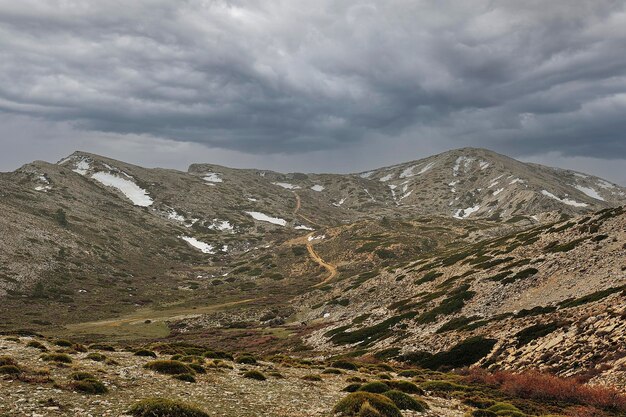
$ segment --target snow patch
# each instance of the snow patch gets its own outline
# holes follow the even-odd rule
[[[311,187],[311,190],[318,192],[320,192],[324,190],[325,188],[324,186],[320,185],[315,185]]]
[[[310,227],[303,225],[298,225],[297,227],[296,225],[294,229],[299,230],[303,230],[314,231],[314,229]]]
[[[392,179],[394,175],[395,174],[391,173],[381,178],[380,179],[381,182],[386,182]]]
[[[286,226],[287,222],[286,220],[280,218],[274,217],[272,217],[260,212],[248,211],[244,212],[249,215],[254,219],[258,221],[263,221],[282,226]]]
[[[562,199],[549,192],[546,190],[542,190],[541,192],[543,195],[558,201],[564,204],[565,204],[576,207],[586,207],[589,206],[585,203],[576,202],[576,201],[566,198]]]
[[[215,254],[213,246],[206,243],[198,240],[195,238],[187,236],[180,236],[180,238],[187,242],[189,244],[202,252],[206,254]]]
[[[470,158],[463,156],[461,156],[456,159],[455,164],[453,167],[453,176],[458,176],[460,170],[462,167],[464,172],[474,160],[474,158]]]
[[[501,193],[504,189],[505,188],[502,188],[498,189],[491,194],[494,196],[496,196]]]
[[[334,206],[338,207],[344,204],[344,203],[346,199],[347,198],[343,198],[337,203],[333,203]]]
[[[508,183],[511,185],[518,183],[525,183],[525,181],[519,178],[515,178]]]
[[[142,189],[133,182],[115,175],[103,172],[96,172],[90,177],[106,186],[112,187],[117,189],[133,202],[134,205],[146,207],[152,205],[153,201],[146,190]]]
[[[489,167],[490,165],[490,163],[485,161],[480,161],[479,164],[481,170],[483,170]]]
[[[71,171],[73,171],[81,175],[85,176],[90,168],[90,163],[86,160],[79,160],[76,164],[74,169]]]
[[[233,231],[234,227],[229,221],[225,220],[213,219],[213,220],[212,224],[208,226],[209,229],[221,231]]]
[[[321,240],[326,238],[326,236],[324,235],[314,236],[310,235],[312,236],[308,236],[308,241],[310,242],[316,240]]]
[[[279,186],[283,188],[291,190],[300,189],[300,187],[299,186],[288,183],[280,182],[273,182],[272,184]]]
[[[180,221],[178,222],[183,222],[185,221],[185,217],[177,213],[174,209],[170,209],[170,210],[167,214],[167,218],[171,220]]]
[[[360,174],[359,176],[366,179],[370,177],[374,174],[374,171],[368,171],[370,172],[365,172]]]
[[[211,183],[222,183],[223,179],[221,178],[220,174],[212,172],[209,172],[204,174],[203,180],[208,182]]]
[[[477,212],[480,208],[481,207],[478,205],[464,209],[459,209],[454,212],[453,217],[459,219],[463,219],[468,217],[475,212]]]
[[[595,189],[589,187],[585,187],[580,185],[575,185],[575,188],[592,198],[602,201],[605,201],[605,199],[601,197]]]

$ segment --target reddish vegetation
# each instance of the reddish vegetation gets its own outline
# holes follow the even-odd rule
[[[547,374],[534,371],[518,373],[502,371],[490,373],[482,369],[470,369],[465,377],[467,382],[480,383],[496,387],[502,392],[515,397],[549,402],[556,401],[595,407],[609,410],[626,411],[626,397],[618,391],[608,387],[585,385],[575,378],[562,378]]]

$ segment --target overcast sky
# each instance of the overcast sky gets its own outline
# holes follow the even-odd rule
[[[144,1],[0,0],[0,171],[8,171],[37,158],[54,162],[77,148],[144,165],[185,169],[190,162],[209,162],[238,167],[268,168],[282,171],[353,172],[423,157],[463,146],[485,147],[520,159],[587,171],[626,185],[626,1],[593,0],[457,1],[245,0],[158,0]]]

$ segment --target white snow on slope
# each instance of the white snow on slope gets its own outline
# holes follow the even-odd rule
[[[360,177],[363,178],[368,178],[375,173],[373,172],[375,171],[368,171],[370,172],[365,172],[360,174]]]
[[[558,201],[564,204],[565,204],[576,207],[586,207],[589,206],[585,203],[576,202],[576,201],[566,198],[562,199],[549,192],[546,190],[542,190],[541,192],[543,195]]]
[[[314,231],[314,229],[310,227],[303,225],[299,225],[294,228],[294,229],[299,230],[303,230]]]
[[[84,160],[80,160],[76,165],[75,169],[73,169],[73,171],[81,175],[86,175],[88,170],[90,169],[90,165],[88,161]]]
[[[435,164],[435,162],[430,162],[421,168],[419,172],[415,173],[413,171],[420,166],[419,164],[406,168],[399,176],[399,178],[407,178],[423,174],[431,169]]]
[[[168,219],[177,221],[182,222],[186,221],[185,220],[185,217],[177,213],[174,209],[170,209],[170,210],[167,214]]]
[[[133,182],[115,175],[103,172],[96,172],[91,177],[106,186],[109,186],[117,189],[133,202],[134,205],[146,207],[152,205],[153,201],[146,190],[142,189]]]
[[[518,183],[525,183],[525,181],[519,178],[516,178],[509,182],[510,186],[511,185]]]
[[[213,223],[207,227],[210,228],[208,229],[223,231],[232,231],[234,228],[232,224],[229,221],[225,220],[213,219]]]
[[[502,188],[498,189],[491,194],[494,196],[496,196],[501,193],[504,189],[505,188]]]
[[[338,207],[344,204],[344,203],[346,199],[344,198],[343,198],[337,203],[333,203],[334,206]]]
[[[220,175],[221,174],[210,172],[209,172],[204,175],[203,180],[204,180],[211,183],[221,183],[224,181],[223,180]]]
[[[606,189],[610,189],[615,188],[615,185],[604,180],[601,180],[601,179],[597,181],[597,185],[602,188]]]
[[[320,192],[324,190],[325,188],[324,186],[320,185],[315,185],[311,187],[311,190],[318,192]]]
[[[480,206],[478,205],[464,209],[457,209],[453,215],[453,217],[459,219],[463,219],[468,217],[473,213],[479,210]]]
[[[282,226],[286,226],[287,222],[286,220],[279,218],[269,216],[263,213],[250,211],[246,211],[245,213],[249,215],[258,221],[263,221]]]
[[[480,161],[479,165],[481,170],[483,170],[489,167],[490,165],[490,163],[485,161]]]
[[[463,167],[463,171],[465,171],[474,160],[474,158],[470,158],[463,156],[461,156],[456,159],[455,164],[453,167],[453,176],[458,176],[460,168]]]
[[[601,197],[595,189],[589,187],[585,187],[580,185],[575,185],[575,188],[592,198],[602,201],[605,201],[605,199]]]
[[[300,189],[300,187],[299,186],[288,183],[280,182],[273,182],[272,184],[279,186],[283,188],[291,190]]]
[[[381,182],[386,182],[392,179],[394,175],[392,172],[391,174],[389,174],[381,178],[380,179]]]
[[[192,246],[198,249],[202,252],[208,254],[214,254],[214,247],[204,242],[200,241],[195,238],[187,236],[181,236],[179,237],[188,243]]]
[[[321,235],[319,236],[309,236],[308,239],[309,242],[316,240],[320,240],[325,239],[326,236],[325,235]]]

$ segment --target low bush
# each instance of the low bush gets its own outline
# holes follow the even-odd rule
[[[96,395],[97,394],[104,394],[108,392],[108,390],[102,382],[98,380],[92,375],[88,373],[84,372],[76,372],[70,375],[70,377],[73,380],[70,384],[70,386],[74,391],[83,393]]]
[[[60,347],[72,347],[73,345],[74,344],[70,341],[62,339],[60,339],[55,341],[54,340],[53,344]]]
[[[252,356],[248,355],[244,355],[236,358],[235,361],[240,364],[254,365],[257,364],[257,360]]]
[[[47,348],[41,342],[34,340],[32,340],[28,342],[26,346],[38,349],[42,351],[47,351]]]
[[[304,375],[302,378],[303,380],[313,382],[321,382],[322,380],[321,376],[313,374],[307,374],[309,375]]]
[[[433,380],[424,382],[420,385],[422,389],[426,391],[437,392],[441,392],[464,391],[469,387],[448,381],[438,380]]]
[[[61,353],[50,353],[46,354],[42,354],[40,358],[45,361],[49,362],[66,363],[72,363],[72,359],[69,355]]]
[[[382,394],[383,393],[390,390],[390,386],[383,382],[377,381],[373,381],[375,382],[371,382],[363,384],[359,389],[359,391],[365,392],[376,393]]]
[[[515,373],[502,371],[491,374],[483,370],[471,369],[465,378],[467,380],[497,387],[506,394],[515,397],[545,402],[559,402],[596,407],[619,413],[626,413],[626,396],[618,391],[607,387],[586,385],[573,378],[561,378],[551,375],[538,372],[531,372]]]
[[[368,392],[355,392],[348,395],[337,403],[333,409],[333,413],[342,416],[358,416],[365,404],[372,408],[382,417],[403,417],[397,406],[388,398],[382,395]]]
[[[15,365],[17,365],[17,361],[11,357],[9,356],[0,356],[0,366]]]
[[[209,417],[209,414],[208,414],[196,407],[182,402],[160,398],[151,398],[140,401],[132,406],[128,412],[128,413],[134,417]]]
[[[197,382],[196,381],[195,377],[191,374],[188,373],[184,374],[178,374],[173,376],[173,378],[186,382],[193,383]]]
[[[399,380],[391,380],[385,382],[391,389],[400,391],[406,393],[423,395],[424,393],[423,389],[422,389],[415,384],[409,381]]]
[[[264,374],[259,371],[253,370],[244,373],[243,376],[245,378],[252,379],[260,381],[265,381],[267,378]]]
[[[92,352],[87,355],[86,354],[86,359],[93,360],[91,361],[101,362],[105,361],[107,357],[104,355],[100,353],[96,352]]]
[[[342,369],[347,370],[354,370],[354,371],[358,370],[358,366],[354,363],[350,361],[344,360],[337,360],[330,365],[334,368]]]
[[[347,392],[354,392],[358,391],[362,384],[358,383],[352,383],[343,388],[342,391]]]
[[[189,366],[195,372],[199,374],[205,374],[206,372],[206,370],[202,365],[194,363],[190,363],[186,365]]]
[[[322,370],[322,374],[343,374],[343,373],[340,369],[332,368],[328,368],[323,371]]]
[[[411,410],[421,412],[425,411],[428,407],[424,401],[418,400],[403,392],[395,390],[391,390],[382,394],[390,399],[396,405],[398,409],[403,410]]]
[[[145,349],[141,349],[134,352],[135,357],[136,356],[149,357],[155,358],[157,357],[156,353],[150,350]]]
[[[1,365],[0,368],[0,375],[17,375],[21,373],[22,371],[19,366],[15,365]]]
[[[173,375],[177,374],[194,373],[193,369],[189,366],[179,361],[173,360],[159,360],[155,361],[152,361],[145,364],[144,368],[160,373]]]

